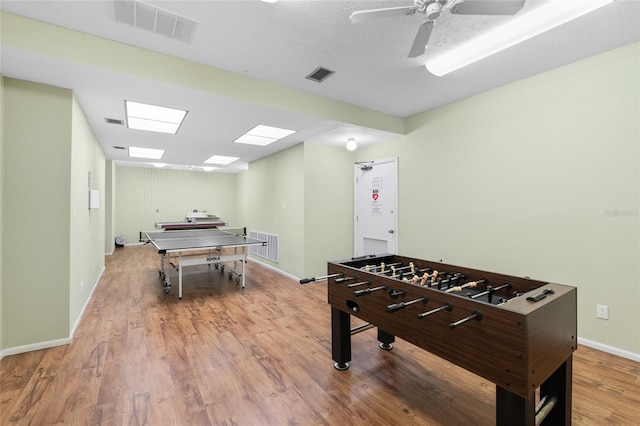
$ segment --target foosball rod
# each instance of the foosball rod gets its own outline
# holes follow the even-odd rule
[[[340,272],[341,273],[332,274],[318,277],[306,278],[299,280],[300,284],[305,284],[331,278],[336,277],[340,277],[344,275],[344,273]]]
[[[373,324],[368,323],[364,323],[364,324],[354,327],[350,330],[350,334],[353,335],[358,333],[369,329],[375,327]]]
[[[375,291],[384,290],[388,289],[386,285],[376,287],[359,290],[354,291],[354,294],[356,297],[365,295]]]
[[[487,278],[483,278],[483,279],[475,281],[473,281],[457,286],[452,287],[445,290],[446,293],[454,292],[458,292],[462,291],[462,289],[471,287],[475,287],[480,284],[484,284],[488,282]]]
[[[416,269],[418,269],[414,267],[416,266],[412,264],[410,265],[396,268],[395,266],[390,267],[391,271],[393,272],[402,270],[407,269],[412,269],[410,268]]]
[[[477,311],[473,311],[472,314],[465,318],[459,320],[455,322],[448,324],[451,329],[457,328],[456,327],[474,319],[478,321],[480,321],[483,317],[481,313]]]
[[[445,286],[450,287],[450,284],[461,279],[467,278],[464,274],[456,273],[452,275],[451,275],[444,279],[442,279],[438,278],[438,280],[434,282],[428,283],[428,287],[432,288],[437,285],[438,290],[442,290],[442,287]],[[445,271],[441,274],[449,274],[449,273]]]
[[[348,283],[347,288],[351,288],[360,286],[365,285],[370,285],[371,283],[371,281],[369,280],[365,280],[365,281],[354,283],[349,284]]]
[[[427,316],[434,314],[443,310],[445,310],[449,312],[452,311],[453,307],[450,303],[445,303],[444,305],[438,308],[425,312],[421,313],[417,315],[419,319],[421,319]]]
[[[427,303],[428,299],[426,296],[413,300],[405,302],[402,302],[390,305],[387,306],[386,310],[391,313],[399,310],[416,303],[421,302],[425,304]]]
[[[488,285],[487,290],[484,291],[470,296],[471,299],[475,299],[484,296],[488,294],[492,294],[504,288],[508,289],[512,288],[512,284],[510,283],[506,283],[502,285],[494,288],[489,286]]]
[[[392,266],[401,265],[402,265],[402,262],[395,262],[395,263],[376,265],[366,265],[360,268],[360,269],[365,270],[368,272],[373,272],[378,269],[387,268]]]

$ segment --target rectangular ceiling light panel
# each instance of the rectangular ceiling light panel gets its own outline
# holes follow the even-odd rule
[[[127,119],[127,124],[129,128],[138,130],[153,131],[163,133],[176,134],[186,115],[187,111],[164,107],[140,103],[129,101],[125,101],[125,107]]]
[[[239,159],[239,157],[235,157],[216,155],[212,156],[203,162],[209,164],[223,165],[227,165]]]
[[[261,146],[266,146],[280,139],[282,139],[292,134],[296,133],[297,131],[263,125],[258,125],[234,141],[234,142]]]
[[[140,158],[153,159],[157,160],[162,158],[164,154],[165,150],[147,148],[135,147],[129,147],[129,157],[134,158]]]

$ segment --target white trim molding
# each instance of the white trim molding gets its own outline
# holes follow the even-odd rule
[[[633,361],[640,362],[640,354],[634,353],[614,347],[597,342],[582,338],[578,337],[578,344],[586,346],[595,349],[618,356],[629,359]]]

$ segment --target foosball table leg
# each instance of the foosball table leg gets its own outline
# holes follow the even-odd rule
[[[339,370],[345,370],[349,368],[349,363],[351,360],[351,340],[350,319],[350,315],[333,307],[331,309],[332,349],[332,357],[335,362],[334,367]]]
[[[382,330],[378,328],[378,341],[380,342],[379,346],[380,348],[385,350],[389,350],[393,349],[393,345],[392,345],[395,340],[395,336]]]
[[[511,426],[515,425],[528,426],[535,426],[535,391],[530,394],[525,398],[511,392],[499,386],[496,386],[496,426]]]
[[[571,425],[572,416],[572,355],[541,385],[540,390],[541,397],[552,397],[556,400],[553,408],[540,423],[542,425]]]
[[[496,385],[496,426],[504,426],[520,425],[527,426],[547,425],[552,426],[560,425],[570,426],[572,421],[571,414],[572,386],[572,357],[569,357],[540,387],[540,402],[536,405],[535,389],[526,397],[522,397]]]

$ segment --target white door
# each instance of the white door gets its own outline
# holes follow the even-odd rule
[[[397,163],[397,158],[391,158],[372,162],[360,163],[354,165],[355,186],[354,195],[355,193],[354,256],[388,253],[395,254],[397,249],[397,186],[398,182]]]

